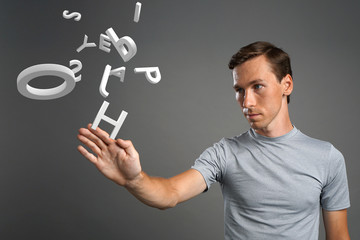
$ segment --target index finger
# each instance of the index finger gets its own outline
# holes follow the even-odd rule
[[[101,129],[98,127],[95,129],[92,128],[92,124],[88,124],[88,129],[94,134],[98,137],[104,142],[109,145],[110,144],[114,142],[116,140],[114,140],[110,138],[109,139],[109,134],[105,131]]]

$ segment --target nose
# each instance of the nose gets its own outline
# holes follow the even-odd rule
[[[245,91],[244,95],[243,96],[242,103],[242,107],[245,108],[249,108],[254,107],[256,102],[255,99],[254,94],[250,91]]]

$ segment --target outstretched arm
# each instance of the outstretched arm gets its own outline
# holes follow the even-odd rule
[[[179,203],[187,200],[203,192],[206,188],[206,184],[202,176],[198,171],[191,169],[169,179],[148,176],[145,172],[142,171],[139,156],[131,141],[119,139],[115,140],[111,139],[107,133],[99,128],[93,130],[90,123],[87,128],[83,128],[79,129],[78,139],[85,145],[90,148],[95,155],[89,152],[82,146],[78,146],[79,152],[97,167],[102,174],[119,185],[124,187],[137,198],[144,203],[150,206],[162,209],[176,206]]]

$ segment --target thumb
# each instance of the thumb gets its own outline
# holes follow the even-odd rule
[[[132,156],[138,155],[137,154],[137,152],[135,148],[130,140],[117,139],[116,141],[117,145],[125,150],[125,152]]]

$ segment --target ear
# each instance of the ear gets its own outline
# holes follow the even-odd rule
[[[284,96],[288,96],[292,93],[293,89],[293,81],[292,77],[288,74],[282,79],[281,84],[283,88],[283,94]]]

